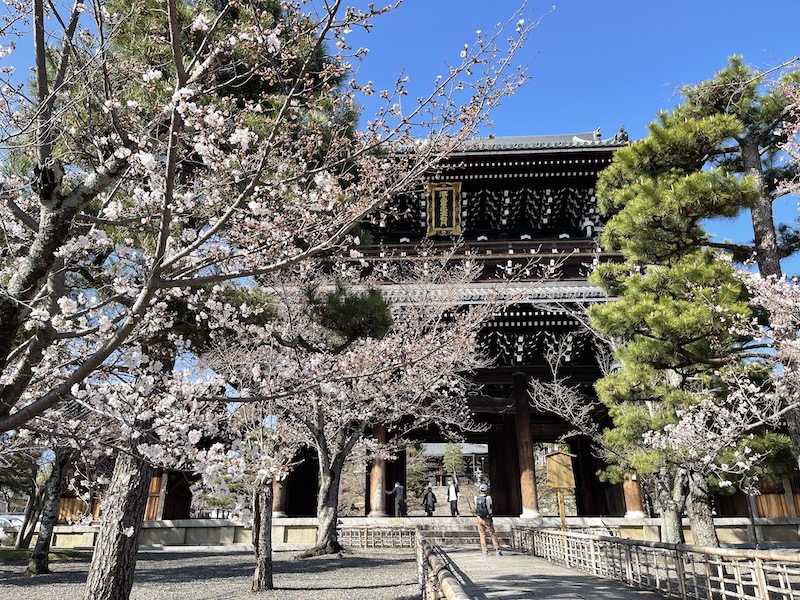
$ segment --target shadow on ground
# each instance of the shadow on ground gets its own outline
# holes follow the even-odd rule
[[[275,589],[259,597],[307,598],[310,590],[315,598],[357,599],[362,598],[409,600],[418,598],[414,552],[408,549],[382,549],[300,559],[292,552],[276,552],[273,564]],[[141,551],[138,557],[132,598],[189,598],[193,600],[243,598],[248,594],[254,567],[253,554],[239,550],[223,552],[198,550],[189,552],[157,551]],[[82,557],[57,560],[51,563],[52,573],[35,577],[23,577],[26,561],[17,561],[0,564],[0,599],[13,598],[61,599],[82,594],[91,557],[88,552]]]

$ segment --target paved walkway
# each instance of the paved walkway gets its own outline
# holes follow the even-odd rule
[[[297,560],[295,552],[278,552],[275,556],[275,590],[259,595],[259,600],[308,600],[419,600],[419,591],[414,553],[412,549],[353,549],[344,554]],[[618,583],[561,567],[523,553],[505,550],[502,556],[483,556],[479,548],[445,547],[452,569],[469,597],[474,599],[643,600],[664,599],[660,595],[631,588]],[[253,567],[252,555],[243,548],[187,548],[140,552],[131,600],[245,600],[256,598],[249,590]],[[79,557],[56,560],[52,563],[53,574],[36,577],[22,577],[25,561],[0,563],[0,600],[59,600],[82,597],[90,557],[88,553]]]
[[[451,562],[451,569],[469,597],[479,600],[493,598],[513,599],[604,600],[658,600],[666,597],[656,593],[632,588],[618,582],[600,578],[551,563],[546,560],[515,551],[503,550],[503,556],[495,556],[493,552],[486,558],[478,548],[472,549],[445,547],[445,551]]]

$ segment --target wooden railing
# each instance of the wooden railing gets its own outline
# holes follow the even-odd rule
[[[632,586],[656,591],[682,599],[711,600],[723,599],[754,600],[791,599],[800,598],[800,555],[787,552],[714,548],[626,539],[607,536],[544,530],[514,526],[512,530],[512,543],[515,548],[558,563],[602,577],[621,581]]]
[[[342,527],[338,528],[339,541],[343,546],[361,548],[383,548],[398,547],[415,548],[416,532],[413,527],[393,527],[363,526],[361,527]]]
[[[464,591],[461,585],[451,571],[446,555],[436,546],[428,542],[419,529],[416,529],[415,538],[415,546],[417,559],[418,575],[421,591],[421,599],[426,600],[469,600],[469,596]]]

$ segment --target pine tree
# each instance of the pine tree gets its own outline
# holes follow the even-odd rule
[[[445,447],[443,459],[444,467],[445,472],[453,477],[453,480],[456,481],[458,474],[464,472],[465,465],[465,461],[461,445],[456,443],[447,443]]]
[[[711,80],[683,88],[684,102],[671,113],[662,113],[649,127],[649,136],[617,152],[612,165],[599,176],[598,189],[601,211],[613,218],[603,232],[602,241],[605,249],[622,251],[628,260],[649,264],[661,264],[701,246],[728,250],[739,260],[754,258],[763,276],[781,274],[780,259],[797,252],[797,232],[792,226],[773,222],[772,203],[784,193],[777,188],[780,181],[789,179],[798,166],[779,161],[779,151],[787,136],[784,124],[792,104],[780,85],[765,87],[765,74],[744,65],[740,57],[732,57],[728,65]],[[752,244],[711,241],[702,223],[705,219],[738,216],[744,210],[750,210],[754,238]],[[798,72],[786,72],[778,83],[795,85],[800,78]]]
[[[717,253],[724,250],[737,261],[752,257],[764,275],[780,274],[780,258],[795,251],[793,229],[773,223],[774,181],[782,167],[776,162],[787,101],[779,88],[764,91],[762,78],[735,56],[714,79],[683,90],[685,101],[672,114],[662,114],[649,128],[650,136],[616,153],[612,165],[602,173],[597,187],[602,211],[610,217],[601,239],[604,250],[621,252],[625,263],[601,265],[592,277],[618,300],[591,308],[592,326],[621,342],[616,354],[620,368],[597,384],[598,395],[608,408],[614,424],[605,437],[616,449],[636,448],[629,465],[661,482],[660,493],[676,512],[675,490],[688,486],[688,505],[696,544],[718,545],[711,518],[709,476],[726,451],[742,443],[741,452],[751,449],[740,439],[731,439],[726,447],[722,433],[737,428],[715,421],[714,410],[704,413],[698,409],[705,401],[724,409],[731,400],[727,395],[726,379],[754,367],[743,367],[742,361],[763,359],[762,346],[731,329],[734,323],[752,317],[746,291],[731,264]],[[690,460],[681,449],[665,441],[667,434],[687,415],[705,422],[709,430],[719,429],[718,448],[702,450],[699,462]],[[754,235],[753,245],[711,241],[703,223],[708,218],[737,216],[744,210],[751,211]],[[659,442],[642,447],[641,440],[649,434]]]

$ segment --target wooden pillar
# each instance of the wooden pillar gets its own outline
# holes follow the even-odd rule
[[[632,519],[637,518],[644,518],[646,515],[644,508],[643,496],[641,486],[635,474],[631,475],[626,475],[623,485],[624,498],[626,511],[624,517]]]
[[[286,501],[287,497],[286,490],[286,477],[279,478],[274,478],[272,486],[273,486],[273,517],[286,517]]]
[[[154,469],[151,477],[154,479],[159,478],[159,488],[158,493],[157,508],[155,516],[154,515],[155,520],[164,520],[164,512],[166,501],[166,497],[168,485],[169,473],[166,469]],[[152,480],[151,482],[151,488],[152,486]]]
[[[515,408],[515,420],[519,467],[519,476],[522,504],[522,518],[536,518],[540,516],[538,504],[538,498],[536,484],[530,411],[527,388],[527,378],[524,373],[514,373],[512,397]]]
[[[376,518],[379,517],[386,517],[386,460],[377,457],[373,459],[370,471],[369,486],[370,511],[368,517]],[[373,428],[373,436],[379,444],[385,444],[387,440],[387,432],[385,426],[378,425]]]
[[[794,501],[794,495],[791,481],[788,477],[784,477],[782,481],[783,485],[784,495],[787,507],[787,516],[792,517],[798,517],[797,512]]]

